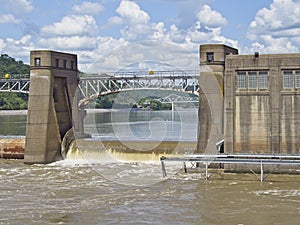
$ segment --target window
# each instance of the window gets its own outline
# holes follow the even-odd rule
[[[75,62],[73,61],[71,61],[71,69],[74,70],[74,68]]]
[[[41,59],[39,58],[34,58],[34,66],[41,66]]]
[[[58,57],[55,61],[55,65],[58,69],[59,67],[59,61]]]
[[[248,72],[248,89],[256,89],[257,87],[257,76],[256,72]]]
[[[296,70],[298,71],[295,71],[295,88],[300,88],[300,70]]]
[[[67,67],[67,60],[63,60],[63,68],[66,69]]]
[[[268,75],[267,71],[262,71],[257,75],[259,75],[259,79],[258,88],[261,89],[268,89]]]
[[[284,71],[283,74],[283,88],[286,89],[293,88],[293,71]]]
[[[246,87],[246,72],[238,72],[237,77],[237,87],[240,89],[245,89]]]
[[[237,74],[237,88],[240,89],[245,89],[258,91],[259,90],[268,89],[268,81],[269,83],[268,76],[268,71],[238,71]],[[299,72],[299,82],[300,80],[300,70]]]
[[[286,89],[292,89],[297,88],[295,89],[300,89],[300,70],[284,70],[283,73],[283,88]]]
[[[207,62],[213,62],[214,60],[214,53],[212,52],[208,52],[206,53],[207,55]]]

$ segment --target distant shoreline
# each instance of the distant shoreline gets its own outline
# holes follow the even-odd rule
[[[0,110],[0,115],[27,115],[27,110]]]
[[[27,115],[28,110],[0,110],[0,116],[17,115]],[[100,109],[102,108],[96,109],[91,108],[89,109],[85,109],[88,114],[90,113],[103,112],[118,112],[127,111],[130,109]],[[187,108],[186,110],[188,110]]]
[[[27,115],[28,110],[0,110],[0,116],[17,115]],[[121,110],[111,109],[85,109],[87,113],[105,112],[109,112],[122,111],[122,108]]]

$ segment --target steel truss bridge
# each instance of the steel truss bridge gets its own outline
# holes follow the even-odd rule
[[[11,75],[7,78],[0,78],[0,92],[12,92],[23,93],[27,93],[29,92],[30,80],[30,76],[27,74],[13,74],[15,75]]]
[[[96,98],[99,96],[123,91],[153,89],[171,90],[190,93],[198,95],[200,85],[199,84],[199,77],[200,71],[156,71],[151,73],[142,71],[136,72],[119,72],[113,73],[91,74],[81,74],[78,89],[83,99],[91,99]],[[16,75],[11,75],[7,78],[0,78],[0,92],[7,92],[28,93],[30,84],[30,76],[25,74],[14,74]]]

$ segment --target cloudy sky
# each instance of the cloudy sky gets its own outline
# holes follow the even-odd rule
[[[197,69],[199,45],[209,43],[221,43],[238,48],[241,54],[251,54],[256,51],[263,53],[287,53],[300,51],[300,0],[142,0],[50,0],[0,0],[0,53],[5,54],[28,63],[30,50],[37,49],[48,49],[74,53],[78,55],[80,70],[88,72],[100,72],[119,69],[123,67],[135,67],[139,69],[160,69],[153,62],[186,69]]]

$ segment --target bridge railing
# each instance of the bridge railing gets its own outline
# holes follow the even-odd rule
[[[200,71],[198,70],[188,70],[184,71],[179,70],[167,71],[155,71],[149,70],[151,71],[121,71],[115,72],[95,73],[80,73],[79,75],[80,79],[106,79],[110,78],[121,79],[127,78],[128,79],[151,78],[158,77],[196,77],[194,78],[199,77]]]
[[[0,80],[2,81],[3,80],[15,80],[26,79],[30,79],[30,74],[4,74],[0,76]]]
[[[0,92],[11,92],[24,93],[28,93],[29,91],[30,79],[30,75],[28,74],[5,74],[4,76],[0,78]]]

